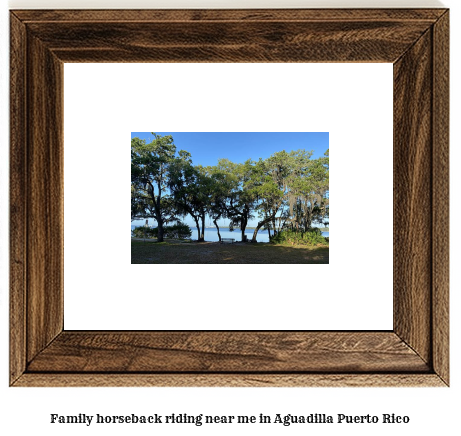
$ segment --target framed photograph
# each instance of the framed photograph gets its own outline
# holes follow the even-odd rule
[[[448,206],[449,11],[445,9],[305,9],[301,10],[11,10],[11,62],[10,265],[11,289],[10,318],[10,386],[449,386],[449,213]],[[330,330],[288,329],[268,330],[178,330],[167,327],[154,330],[64,330],[64,242],[64,63],[235,64],[390,63],[393,69],[393,330],[369,331],[344,329]]]

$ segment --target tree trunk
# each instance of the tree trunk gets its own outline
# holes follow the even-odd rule
[[[259,230],[261,227],[260,223],[259,222],[255,230],[254,231],[253,235],[252,240],[251,242],[253,243],[257,242],[257,234]]]
[[[201,219],[202,223],[202,231],[200,241],[203,242],[204,240],[205,224],[205,215],[202,215]]]
[[[244,216],[242,216],[241,224],[241,228],[242,242],[245,242],[245,230],[248,222],[248,218],[249,210],[248,211],[245,207],[244,213],[245,212]]]
[[[162,219],[158,220],[157,219],[158,225],[158,231],[157,242],[163,242],[164,238],[163,221]]]
[[[268,218],[260,222],[258,222],[258,224],[253,234],[252,241],[253,243],[257,242],[257,234],[260,228],[264,226],[266,223],[270,222],[271,218]]]
[[[200,227],[198,219],[194,217],[194,221],[195,221],[198,233],[198,242],[200,242]]]
[[[247,221],[246,219],[242,219],[241,224],[241,238],[242,242],[245,242],[245,231],[247,223]]]
[[[219,240],[220,243],[221,241],[221,237],[218,224],[217,221],[217,219],[214,219],[213,221],[216,227]]]
[[[164,231],[163,226],[164,222],[162,217],[161,208],[160,209],[162,191],[161,190],[161,185],[160,181],[157,182],[158,188],[158,194],[156,200],[155,202],[154,200],[154,206],[156,211],[158,227],[158,236],[157,241],[159,242],[163,242],[164,238]],[[152,197],[154,192],[152,185]]]
[[[305,232],[309,231],[309,230],[311,227],[312,221],[310,217],[310,215],[306,220]]]

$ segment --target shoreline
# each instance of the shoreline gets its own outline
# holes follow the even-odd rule
[[[323,232],[329,232],[329,228],[318,228]],[[220,230],[224,230],[229,231],[229,227],[219,227]],[[257,228],[255,227],[246,227],[245,231],[246,230],[254,230]],[[216,229],[215,225],[210,227],[205,227],[205,230],[210,229]],[[234,229],[233,232],[237,232],[239,233],[242,231],[239,229]],[[267,232],[267,230],[264,230],[260,229],[258,233],[261,232]],[[198,228],[194,227],[190,227],[190,228],[195,230]],[[141,226],[132,226],[132,228],[137,227],[143,227]],[[147,227],[151,227],[153,226],[149,226]]]

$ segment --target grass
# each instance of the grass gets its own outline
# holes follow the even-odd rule
[[[144,241],[132,240],[131,245],[131,264],[138,264],[329,264],[329,247],[285,246],[266,243],[248,244],[237,243],[233,244],[221,244],[216,242],[194,243],[187,243],[175,241],[169,241],[160,243],[149,240]]]

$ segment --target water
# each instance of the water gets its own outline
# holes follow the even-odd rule
[[[235,230],[232,232],[227,229],[229,228],[220,228],[220,232],[221,238],[232,238],[236,241],[241,241],[241,230]],[[216,228],[205,228],[205,240],[208,241],[215,242],[219,241],[217,230]],[[267,230],[259,230],[257,236],[257,242],[269,242],[269,235]],[[254,229],[246,229],[245,234],[250,241],[253,237]],[[197,228],[191,228],[192,232],[192,239],[197,239],[198,235]]]
[[[220,232],[221,238],[232,238],[236,241],[241,241],[241,231],[239,230],[229,231],[228,228],[220,228]],[[215,227],[210,228],[205,228],[205,241],[214,242],[219,241],[217,230]],[[259,230],[257,236],[257,242],[269,242],[269,234],[267,230]],[[246,229],[245,234],[250,241],[253,237],[254,229]],[[198,237],[197,228],[191,227],[192,234],[191,238],[195,241]],[[329,236],[329,232],[322,232],[322,235],[327,237]],[[132,229],[137,226],[132,225],[131,228]]]

